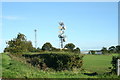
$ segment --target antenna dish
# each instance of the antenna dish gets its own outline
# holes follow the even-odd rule
[[[59,29],[62,29],[62,26],[59,26]]]
[[[60,34],[64,34],[64,31],[59,31]]]
[[[65,38],[65,43],[67,40],[67,38]]]
[[[64,23],[63,22],[59,22],[59,25],[63,27],[64,27]]]
[[[66,26],[64,26],[65,31],[66,30]]]

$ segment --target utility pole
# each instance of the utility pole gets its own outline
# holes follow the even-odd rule
[[[34,33],[35,31],[35,48],[37,48],[37,30],[35,28]]]

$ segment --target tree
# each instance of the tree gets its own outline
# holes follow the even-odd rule
[[[69,44],[66,44],[64,48],[66,48],[70,51],[73,51],[75,47],[76,46],[72,43],[67,43]]]
[[[26,41],[26,36],[23,34],[20,33],[18,34],[16,39],[20,40],[21,41]]]
[[[120,45],[117,45],[116,48],[116,52],[119,53],[120,53]]]
[[[52,45],[48,42],[47,42],[42,46],[42,50],[45,51],[51,51],[52,49]]]
[[[106,47],[104,47],[101,49],[102,53],[103,54],[109,53],[108,52],[108,51]]]
[[[26,36],[23,34],[19,33],[17,36],[17,38],[14,38],[6,43],[9,45],[4,49],[5,52],[16,53],[28,52],[32,50],[33,49],[32,42],[31,41],[27,41]]]
[[[80,50],[80,48],[78,46],[75,50],[74,48],[74,53],[81,53]]]
[[[7,46],[4,50],[4,52],[9,52],[9,48]]]
[[[116,48],[114,46],[110,46],[112,47],[109,47],[108,51],[110,52],[108,53],[115,53],[116,52]]]
[[[27,49],[27,51],[30,52],[35,52],[35,48],[33,46],[31,41],[26,41],[26,44],[25,42]]]

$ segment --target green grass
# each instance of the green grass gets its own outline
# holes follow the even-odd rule
[[[110,55],[114,56],[118,56],[120,54],[116,53],[114,53]]]
[[[89,76],[82,74],[81,74],[80,70],[78,73],[78,70],[74,71],[75,72],[70,71],[66,71],[56,72],[52,70],[48,71],[44,71],[40,70],[37,68],[33,67],[26,63],[26,64],[20,61],[16,60],[13,60],[16,58],[12,59],[9,55],[8,57],[8,54],[4,53],[3,54],[0,54],[1,55],[2,55],[2,77],[5,78],[27,78],[25,77],[30,78],[78,78],[85,77],[89,77]]]
[[[85,55],[83,59],[84,60],[83,64],[83,68],[88,71],[93,72],[98,72],[96,73],[101,74],[111,71],[107,68],[113,66],[111,65],[112,55]]]
[[[22,62],[21,59],[11,58],[8,54],[4,53],[2,53],[1,55],[0,53],[0,57],[2,54],[2,77],[5,78],[98,78],[102,77],[104,78],[108,77],[108,78],[112,77],[116,78],[117,76],[114,75],[108,76],[102,74],[109,71],[108,67],[112,66],[111,65],[111,61],[112,55],[85,55],[83,59],[84,60],[84,64],[83,67],[85,70],[86,71],[77,70],[79,69],[74,69],[74,71],[65,71],[55,72],[54,70],[50,69],[48,70],[50,71],[44,71],[40,70],[37,68],[30,66],[30,64],[25,63],[24,60]],[[100,74],[101,75],[94,76],[90,76],[82,74],[85,73],[90,73],[92,72],[96,72]],[[1,67],[1,63],[0,65]]]
[[[35,76],[36,77],[38,76],[37,72],[38,74],[39,72],[40,71],[26,64],[24,64],[18,61],[12,59],[6,54],[2,54],[2,77],[5,78],[3,77],[8,78],[21,78]],[[45,75],[41,75],[39,74],[40,78],[41,77]]]

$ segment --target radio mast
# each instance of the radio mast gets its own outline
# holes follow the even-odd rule
[[[63,49],[63,42],[67,41],[66,40],[65,37],[66,39],[66,35],[64,35],[64,33],[66,29],[66,28],[63,22],[59,22],[59,26],[60,24],[59,29],[59,35],[58,36],[60,40],[60,48]]]
[[[35,48],[37,48],[37,30],[35,28],[34,33],[35,31]]]

